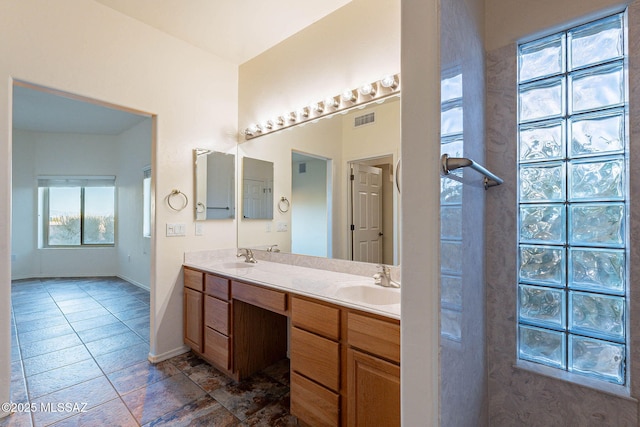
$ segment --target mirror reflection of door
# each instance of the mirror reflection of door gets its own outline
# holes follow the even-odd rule
[[[292,152],[292,174],[291,237],[292,253],[325,257],[332,257],[331,208],[331,160],[329,159]]]
[[[383,263],[382,195],[382,168],[353,163],[351,169],[352,239],[352,260],[366,262]]]
[[[274,178],[273,163],[253,158],[243,157],[243,199],[242,214],[244,219],[273,219],[273,192]]]
[[[265,181],[250,179],[245,179],[244,182],[243,194],[244,198],[243,204],[244,210],[244,218],[253,219],[268,218],[269,216],[267,212],[267,199],[265,195],[267,191],[271,192],[271,189]]]

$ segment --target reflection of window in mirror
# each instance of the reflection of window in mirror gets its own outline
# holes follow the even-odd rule
[[[273,188],[274,174],[273,163],[253,158],[243,157],[243,219],[273,219]]]
[[[222,220],[235,218],[235,155],[203,149],[194,149],[195,159],[195,220]]]
[[[143,170],[143,237],[151,238],[151,167],[148,167]]]

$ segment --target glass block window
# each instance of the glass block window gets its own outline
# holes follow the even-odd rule
[[[441,177],[440,207],[441,231],[441,335],[444,339],[455,342],[462,342],[462,286],[463,282],[462,267],[463,237],[462,226],[463,198],[462,169],[457,169],[449,175]],[[463,157],[464,150],[463,125],[463,77],[460,69],[457,67],[449,70],[443,70],[441,82],[441,154],[447,154],[452,157]]]
[[[627,353],[627,263],[628,195],[627,124],[625,54],[625,14],[621,13],[518,46],[518,236],[518,358],[618,384],[626,384],[625,362]]]

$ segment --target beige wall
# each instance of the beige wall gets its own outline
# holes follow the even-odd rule
[[[11,155],[11,79],[19,79],[150,113],[157,115],[156,128],[157,141],[152,159],[155,194],[155,221],[152,276],[151,357],[162,358],[182,348],[182,315],[181,264],[185,250],[235,246],[235,223],[206,223],[204,237],[195,237],[192,204],[179,213],[167,208],[165,198],[174,187],[193,195],[192,149],[196,147],[224,149],[236,143],[237,99],[237,67],[92,1],[80,0],[24,0],[18,1],[2,0],[0,4],[0,114],[0,201],[0,280],[0,401],[9,401],[10,355],[9,349],[10,271]],[[167,222],[187,223],[187,237],[169,238],[163,237]]]
[[[524,37],[534,36],[540,33],[556,27],[569,25],[573,22],[583,22],[591,16],[600,15],[603,11],[620,9],[624,4],[629,4],[630,0],[565,0],[561,1],[553,0],[485,0],[485,50],[490,51],[517,41]]]
[[[374,82],[387,74],[400,72],[400,0],[355,0],[239,67],[239,128],[244,129],[251,123],[262,122],[286,111],[291,111],[340,93],[344,88],[355,88],[364,83]]]

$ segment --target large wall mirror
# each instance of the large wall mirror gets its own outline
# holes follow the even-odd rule
[[[243,182],[249,170],[255,167],[264,169],[265,164],[256,163],[256,159],[272,166],[273,181],[269,187],[271,216],[257,221],[244,217],[245,200],[252,192],[244,182],[239,189],[243,195],[243,218],[238,223],[238,247],[264,248],[277,244],[280,251],[300,254],[396,265],[400,263],[399,220],[399,193],[395,185],[396,169],[400,153],[400,104],[398,95],[345,113],[332,116],[246,141],[238,145],[238,156],[243,159]]]
[[[195,171],[195,220],[219,220],[235,218],[235,155],[218,152],[205,149],[194,149]]]
[[[273,219],[273,197],[274,175],[274,166],[272,162],[248,157],[243,157],[242,180],[242,215],[243,219]]]

